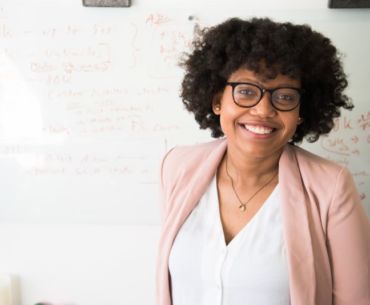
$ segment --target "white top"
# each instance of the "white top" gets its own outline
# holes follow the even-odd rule
[[[246,226],[226,245],[219,211],[216,178],[214,177],[208,189],[178,232],[169,256],[169,266],[171,278],[171,292],[173,305],[290,305],[290,300],[287,261],[282,232],[282,222],[279,201],[279,187],[277,186],[263,205]]]

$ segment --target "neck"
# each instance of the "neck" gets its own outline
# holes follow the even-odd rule
[[[282,152],[276,153],[266,158],[259,158],[246,156],[242,154],[237,151],[235,153],[232,149],[228,149],[222,162],[220,169],[224,168],[223,172],[226,173],[226,158],[227,160],[227,169],[228,171],[235,181],[236,185],[240,185],[247,186],[257,185],[269,178],[277,174],[278,169],[278,165],[281,153]]]

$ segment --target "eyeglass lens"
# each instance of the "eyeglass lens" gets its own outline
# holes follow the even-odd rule
[[[239,84],[234,87],[234,93],[233,91],[235,101],[238,105],[246,107],[251,107],[257,104],[261,99],[263,94],[262,90],[258,87],[252,84]],[[289,110],[294,109],[298,105],[300,98],[300,94],[296,89],[290,88],[279,88],[272,91],[271,101],[274,107],[281,110]]]

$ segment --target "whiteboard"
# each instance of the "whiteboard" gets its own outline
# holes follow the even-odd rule
[[[157,199],[158,169],[161,157],[170,146],[211,140],[209,132],[199,130],[192,116],[186,112],[178,95],[183,72],[177,64],[182,53],[189,50],[195,26],[209,26],[241,13],[235,8],[211,14],[204,12],[193,13],[190,9],[179,10],[109,9],[91,9],[67,2],[56,7],[54,2],[40,1],[38,6],[14,1],[0,6],[0,174],[2,190],[0,209],[0,223],[77,224],[159,224]],[[351,83],[346,93],[351,96],[356,107],[352,112],[345,111],[328,137],[323,137],[315,144],[302,144],[305,148],[349,167],[353,174],[368,214],[370,215],[370,112],[368,91],[370,75],[370,15],[368,11],[340,12],[326,11],[281,11],[249,11],[247,15],[270,15],[276,20],[310,23],[312,27],[330,37],[344,55],[343,62]]]

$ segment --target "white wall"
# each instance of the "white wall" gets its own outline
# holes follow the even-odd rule
[[[370,52],[370,10],[328,10],[326,1],[192,1],[134,1],[131,8],[84,8],[79,0],[57,1],[46,0],[12,1],[0,2],[0,179],[2,187],[0,206],[0,273],[14,274],[18,280],[21,305],[30,305],[43,300],[53,304],[95,305],[154,304],[154,275],[156,248],[160,228],[157,198],[157,169],[161,156],[170,145],[210,140],[208,132],[200,131],[190,115],[184,111],[177,94],[182,74],[177,64],[178,56],[188,49],[195,23],[202,26],[211,25],[230,17],[269,16],[275,19],[310,24],[330,37],[345,55],[344,62],[350,81],[348,92],[357,107],[353,112],[344,112],[331,136],[305,148],[347,165],[351,169],[363,198],[363,203],[370,216],[370,118],[367,91],[370,67],[368,56]]]

